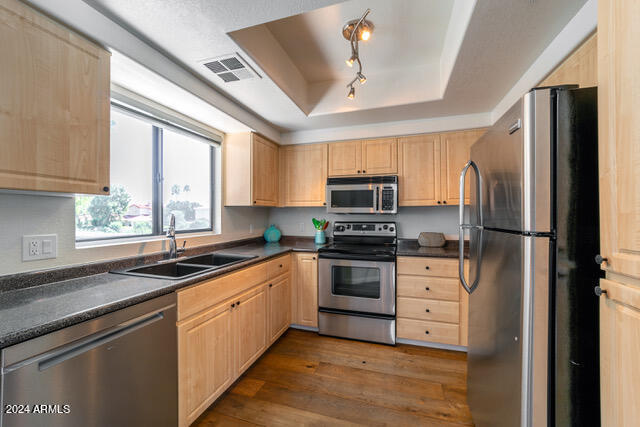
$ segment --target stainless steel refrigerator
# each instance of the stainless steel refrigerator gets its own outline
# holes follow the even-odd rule
[[[475,426],[573,426],[598,425],[600,420],[598,350],[598,302],[593,290],[599,276],[599,268],[593,260],[599,249],[597,139],[597,97],[595,88],[580,89],[567,86],[531,90],[471,147],[471,158],[461,175],[461,194],[464,190],[465,179],[469,180],[471,204],[465,221],[464,196],[460,197],[460,238],[469,237],[469,276],[463,277],[461,244],[460,267],[461,282],[469,290],[468,401]]]

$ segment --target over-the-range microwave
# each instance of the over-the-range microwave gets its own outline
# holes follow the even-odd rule
[[[327,213],[374,214],[397,214],[398,198],[398,176],[370,176],[368,177],[358,177],[328,178],[326,188]]]

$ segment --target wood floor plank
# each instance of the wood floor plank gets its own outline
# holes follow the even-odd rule
[[[466,401],[466,353],[401,345],[395,347],[320,336],[312,332],[289,330],[243,375],[230,392],[223,395],[193,426],[261,425],[268,426],[310,425],[425,426],[449,427],[473,424]]]
[[[250,378],[242,377],[232,389],[231,393],[242,395],[250,397],[254,397],[257,392],[265,383],[264,381],[252,379]]]
[[[452,423],[436,420],[411,412],[395,410],[355,400],[317,392],[310,392],[298,389],[294,390],[268,383],[254,396],[258,399],[306,410],[368,426],[419,426],[450,427],[459,426],[463,424]]]
[[[353,423],[324,415],[287,406],[239,395],[228,394],[214,406],[213,411],[219,413],[253,423],[268,426],[353,426],[358,425]]]

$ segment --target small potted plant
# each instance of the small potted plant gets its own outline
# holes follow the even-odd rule
[[[326,244],[326,237],[324,231],[328,226],[329,222],[325,219],[320,219],[313,218],[312,220],[315,230],[316,228],[315,241],[316,244]]]

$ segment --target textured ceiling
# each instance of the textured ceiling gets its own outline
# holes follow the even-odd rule
[[[124,25],[215,86],[222,92],[273,124],[285,130],[297,130],[356,125],[398,120],[407,120],[477,113],[490,111],[587,0],[478,0],[465,35],[442,100],[355,111],[350,111],[345,97],[345,107],[339,113],[307,116],[301,109],[269,76],[225,85],[219,79],[202,68],[200,60],[242,50],[227,33],[241,29],[278,20],[343,2],[328,0],[184,0],[180,1],[154,0],[84,0],[96,8]],[[322,74],[340,75],[344,70],[328,62],[331,70],[322,70]],[[393,4],[400,9],[413,0],[394,0]],[[399,31],[394,42],[401,46],[404,32]],[[340,16],[333,23],[338,32],[343,23]],[[367,1],[351,0],[359,4],[366,7]],[[375,22],[375,9],[370,18]],[[416,75],[417,82],[425,76]],[[311,74],[300,69],[300,74]]]

